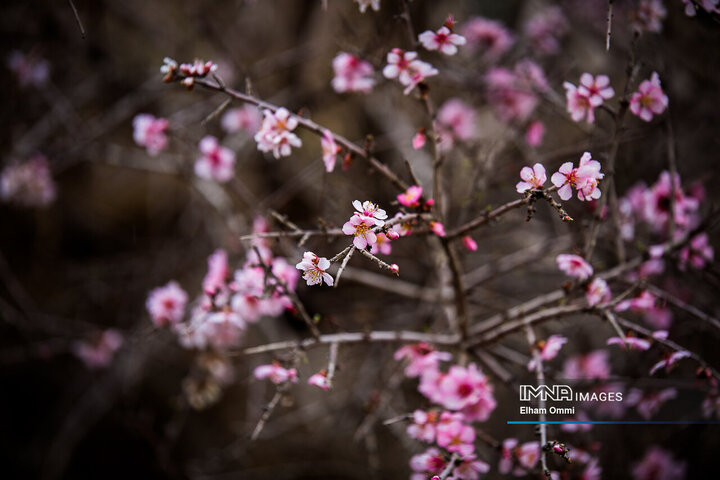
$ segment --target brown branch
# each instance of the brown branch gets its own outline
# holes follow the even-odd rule
[[[542,357],[537,346],[537,339],[533,329],[528,323],[525,327],[528,344],[531,350],[535,364],[535,370],[538,387],[545,385],[545,377]],[[545,413],[540,413],[539,416],[540,445],[543,446],[547,444],[547,425],[544,423],[547,418]],[[550,478],[547,460],[547,453],[543,448],[541,452],[541,469],[544,476]],[[539,412],[545,412],[546,406],[546,399],[541,395],[538,401]]]
[[[330,132],[336,143],[341,145],[347,150],[364,159],[379,173],[385,177],[400,191],[405,191],[410,186],[397,176],[391,169],[374,157],[368,154],[364,148],[357,145],[346,138],[336,133]],[[270,103],[261,100],[255,97],[212,82],[207,79],[195,78],[195,85],[199,85],[210,90],[220,92],[228,95],[233,98],[274,112],[280,107]],[[311,120],[295,115],[298,124],[320,136],[329,129]]]
[[[300,340],[288,340],[247,348],[241,351],[230,352],[231,355],[243,354],[248,355],[291,349],[306,349],[321,345],[336,343],[378,343],[382,342],[393,343],[414,343],[425,342],[430,344],[454,346],[460,342],[460,337],[456,335],[426,333],[411,331],[372,331],[370,332],[349,332],[321,335],[317,338],[307,338]]]

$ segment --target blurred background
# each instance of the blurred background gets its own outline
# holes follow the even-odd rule
[[[379,11],[362,12],[351,0],[179,0],[73,1],[87,36],[83,38],[69,2],[7,1],[0,8],[2,168],[20,164],[38,155],[46,157],[55,187],[54,201],[39,208],[6,201],[0,205],[0,451],[3,478],[83,479],[87,478],[298,479],[408,478],[408,459],[423,448],[404,434],[404,423],[383,427],[383,420],[426,406],[414,380],[402,379],[400,365],[392,359],[394,344],[342,346],[335,389],[329,394],[302,384],[277,408],[257,442],[247,440],[274,388],[251,378],[252,369],[272,356],[232,356],[236,379],[217,402],[200,411],[188,407],[181,386],[194,365],[194,354],[180,347],[171,332],[153,329],[144,305],[149,291],[175,278],[193,297],[200,293],[207,258],[216,248],[226,248],[233,263],[241,264],[249,246],[238,238],[251,232],[254,218],[264,214],[273,229],[283,228],[267,214],[274,209],[304,228],[341,226],[351,214],[351,200],[374,200],[394,215],[396,190],[360,160],[326,175],[317,136],[298,131],[304,146],[279,161],[258,151],[250,133],[225,133],[215,112],[226,100],[221,94],[162,83],[159,69],[165,56],[187,63],[196,58],[215,61],[224,83],[312,119],[362,146],[370,134],[375,155],[409,181],[404,162],[407,158],[429,192],[432,162],[427,150],[413,150],[410,138],[429,122],[421,102],[379,75],[390,47],[410,48],[402,0],[382,0]],[[551,93],[542,98],[535,114],[547,127],[543,143],[534,149],[524,143],[521,125],[504,122],[488,102],[483,78],[493,63],[469,47],[452,58],[428,51],[420,54],[441,72],[427,82],[435,106],[457,96],[476,110],[473,136],[446,154],[446,178],[450,206],[445,227],[455,227],[496,205],[519,198],[514,188],[521,167],[542,160],[550,173],[589,150],[602,161],[608,150],[613,124],[607,112],[596,112],[596,126],[572,122],[564,111],[563,81],[576,82],[582,72],[607,73],[618,96],[623,91],[637,1],[616,0],[610,52],[605,51],[607,3],[599,0],[438,2],[414,0],[408,6],[415,33],[439,28],[450,13],[460,23],[477,15],[503,23],[518,41],[497,63],[508,67],[530,56],[545,70]],[[662,33],[644,33],[638,41],[638,82],[658,70],[668,97],[682,187],[706,186],[701,212],[707,214],[718,201],[720,130],[720,25],[715,14],[685,15],[681,0],[667,0]],[[563,284],[565,277],[555,268],[554,256],[582,245],[592,211],[576,200],[565,205],[577,222],[565,224],[543,203],[529,224],[522,209],[473,234],[479,251],[461,253],[465,272],[486,267],[470,296],[472,318],[484,318]],[[438,260],[422,236],[404,239],[389,258],[401,267],[401,280],[427,289],[413,296],[371,286],[394,279],[358,255],[351,261],[343,287],[335,291],[298,287],[309,312],[322,314],[322,332],[380,329],[447,330],[442,305],[422,296],[447,281],[435,275]],[[687,462],[687,478],[711,478],[720,442],[716,426],[598,428],[571,439],[600,457],[605,478],[631,478],[630,469],[652,442]],[[667,123],[647,123],[629,118],[614,173],[620,196],[639,180],[652,185],[667,166]],[[681,271],[670,264],[659,283],[714,316],[720,315],[718,269],[712,263],[700,271]],[[192,174],[199,140],[210,133],[237,154],[236,179],[223,185],[198,179]],[[331,87],[333,59],[340,51],[355,54],[374,65],[377,85],[371,93],[337,93]],[[564,352],[568,355],[602,347],[611,330],[600,322],[584,318],[550,322],[540,329],[543,336],[560,332],[573,339]],[[522,31],[528,20],[551,6],[559,6],[568,21],[556,52],[543,54]],[[516,392],[489,371],[499,406],[483,429],[496,438],[534,439],[533,431],[504,425],[517,412]],[[676,311],[671,336],[718,366],[718,332]],[[133,141],[133,118],[141,112],[170,119],[169,148],[153,158]],[[301,321],[289,313],[248,328],[243,347],[308,335]],[[81,342],[94,342],[110,327],[123,335],[123,344],[106,366],[90,369],[76,352]],[[313,239],[303,249],[290,241],[272,242],[273,251],[294,266],[306,248],[330,257],[344,248],[344,240]],[[630,377],[643,375],[654,361],[630,353],[612,358],[613,370]],[[667,406],[666,418],[681,411],[698,420],[702,393],[691,392]],[[614,240],[608,228],[598,243],[595,268],[614,265]],[[327,350],[315,349],[299,367],[303,380],[327,364]],[[523,365],[515,365],[497,355],[513,382],[531,379]],[[522,335],[504,340],[508,348],[528,356]],[[497,450],[480,450],[493,468],[486,478],[497,478]],[[686,364],[677,375],[692,378],[693,368]],[[641,238],[628,249],[645,247]]]

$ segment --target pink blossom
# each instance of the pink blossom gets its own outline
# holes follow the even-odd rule
[[[593,105],[589,97],[584,94],[577,86],[565,81],[563,85],[566,90],[567,110],[574,122],[579,122],[586,118],[587,123],[594,123],[595,119],[594,114],[595,105]]]
[[[387,60],[388,64],[383,68],[383,75],[389,79],[397,79],[405,87],[404,94],[408,94],[412,89],[427,77],[437,75],[439,72],[429,64],[418,59],[416,52],[406,52],[398,48],[394,48],[387,54]]]
[[[390,271],[396,275],[399,275],[399,266],[396,264],[391,264],[389,268]]]
[[[408,426],[406,430],[407,434],[412,438],[428,443],[434,442],[435,438],[435,432],[438,420],[438,413],[434,411],[426,412],[422,410],[416,410],[413,414],[413,423]]]
[[[519,464],[527,470],[532,470],[539,460],[541,452],[539,442],[528,442],[519,446],[516,453]]]
[[[227,254],[224,250],[218,248],[208,259],[208,272],[203,281],[203,289],[207,295],[213,295],[226,285],[229,274],[229,270]]]
[[[636,30],[659,33],[662,31],[662,23],[666,16],[667,12],[663,4],[662,0],[640,0],[637,8],[633,13],[633,24]]]
[[[117,350],[119,350],[124,342],[123,336],[119,331],[112,329],[102,331],[95,341],[84,341],[76,342],[73,346],[73,350],[76,356],[90,369],[99,369],[108,366],[111,362]]]
[[[669,372],[672,367],[675,363],[681,359],[690,357],[692,355],[686,351],[678,351],[668,355],[661,361],[653,365],[650,371],[650,375],[654,374],[658,370],[662,368],[665,369],[666,373]]]
[[[291,292],[294,292],[300,275],[297,269],[292,267],[285,258],[277,257],[272,260],[271,271],[274,277],[283,284],[286,289]],[[267,279],[265,284],[269,286],[273,284],[274,280],[272,279]]]
[[[410,63],[417,60],[417,53],[412,51],[407,52],[398,48],[393,48],[387,55],[387,64],[383,70],[383,74],[386,78],[391,79],[397,78],[402,85],[409,85],[411,76],[410,69]]]
[[[632,96],[630,100],[630,108],[631,112],[647,122],[651,121],[654,115],[659,115],[668,107],[668,98],[664,93],[661,87],[659,76],[657,72],[653,72],[651,76],[650,80],[645,80],[639,85],[638,89]]]
[[[498,116],[504,123],[513,121],[522,122],[526,121],[534,111],[539,101],[537,96],[534,92],[534,86],[525,78],[505,68],[496,67],[489,70],[485,77],[488,100]]]
[[[422,33],[418,37],[419,42],[427,49],[433,51],[438,50],[442,53],[448,55],[455,55],[457,52],[457,46],[465,45],[466,41],[465,37],[451,32],[449,28],[444,26],[435,32],[428,30]]]
[[[498,472],[504,475],[509,474],[512,469],[513,463],[513,458],[514,452],[518,444],[518,440],[514,438],[510,438],[503,440],[502,444],[500,461],[498,467]]]
[[[599,162],[592,159],[590,152],[584,152],[577,168],[573,168],[573,162],[566,162],[562,164],[558,171],[551,176],[551,181],[558,189],[558,194],[562,200],[566,201],[571,198],[573,186],[578,192],[578,199],[583,200],[588,200],[600,198],[601,192],[597,187],[598,181],[604,177],[604,174],[600,172],[601,166]]]
[[[626,336],[624,339],[620,337],[613,337],[609,338],[606,342],[607,345],[617,345],[624,349],[637,350],[648,350],[650,347],[650,341],[646,339],[638,338],[639,337]]]
[[[151,316],[151,318],[156,327],[161,327],[175,324],[181,321],[185,312],[185,308],[188,298],[187,293],[181,288],[177,282],[171,281],[167,285],[153,289],[148,296],[146,303],[146,307]]]
[[[569,28],[568,22],[560,7],[554,6],[546,8],[528,20],[524,26],[524,32],[533,48],[537,52],[543,54],[554,54],[559,52],[560,48],[559,39],[568,32]]]
[[[676,174],[674,180],[668,171],[662,171],[656,183],[649,190],[645,190],[642,204],[643,210],[643,219],[649,223],[655,231],[661,231],[669,226],[670,214],[674,216],[676,226],[684,229],[689,227],[699,206],[698,200],[690,196],[686,196],[682,190],[680,177]],[[674,209],[671,198],[674,190]],[[675,182],[676,188],[672,189]]]
[[[702,269],[705,265],[713,262],[714,258],[714,251],[712,247],[709,243],[708,237],[706,233],[702,233],[693,237],[687,246],[680,251],[679,260],[679,268],[684,271],[688,265],[696,269]]]
[[[220,145],[216,137],[210,136],[205,136],[200,142],[198,146],[202,156],[197,159],[195,165],[195,173],[198,177],[210,180],[214,179],[220,182],[227,182],[233,177],[236,158],[234,152]]]
[[[376,234],[371,230],[375,227],[375,222],[373,218],[358,214],[354,214],[350,219],[350,220],[343,225],[342,230],[345,235],[354,235],[353,245],[359,249],[364,249],[369,245],[376,243],[377,239]]]
[[[546,129],[543,123],[539,121],[533,121],[528,125],[525,136],[525,142],[531,147],[537,147],[542,144]]]
[[[50,65],[48,61],[33,54],[26,55],[17,50],[13,50],[8,57],[7,64],[9,68],[15,75],[21,87],[32,85],[38,88],[43,87],[46,83],[49,77]]]
[[[274,157],[278,158],[291,155],[292,147],[298,147],[302,146],[302,142],[298,136],[291,132],[297,127],[299,122],[286,108],[281,107],[274,113],[268,109],[263,111],[264,118],[260,130],[255,134],[254,138],[260,151],[267,152],[272,151]]]
[[[412,145],[415,150],[419,150],[420,149],[425,145],[427,137],[422,128],[420,132],[419,130],[413,137],[412,141]]]
[[[380,232],[376,234],[376,243],[371,246],[370,253],[375,254],[380,253],[384,255],[390,255],[392,250],[391,242],[385,233]]]
[[[684,462],[675,461],[669,452],[657,446],[652,446],[646,452],[640,462],[633,467],[632,472],[634,480],[684,480],[686,467]]]
[[[321,371],[314,374],[308,379],[308,384],[316,386],[326,391],[329,391],[329,387],[327,379],[327,373],[325,370],[321,370]]]
[[[471,455],[474,449],[475,431],[471,426],[467,425],[461,420],[452,420],[447,422],[441,422],[436,428],[436,441],[439,446],[443,447],[450,452],[457,452],[462,456]]]
[[[589,306],[593,306],[609,302],[611,298],[611,291],[606,281],[598,277],[596,277],[588,284],[585,296]]]
[[[162,118],[156,118],[152,115],[148,114],[137,114],[133,120],[133,136],[134,140],[138,145],[146,147],[148,154],[154,156],[166,148],[168,141],[167,137],[165,133],[169,125],[168,119]]]
[[[645,320],[656,328],[665,329],[670,326],[672,319],[672,313],[667,309],[656,305],[657,297],[649,291],[643,290],[638,297],[622,301],[615,306],[615,311],[624,311],[629,309],[637,313],[643,313],[645,316]]]
[[[419,201],[422,196],[423,189],[419,186],[414,185],[409,187],[406,191],[396,196],[399,203],[405,206],[410,207],[419,207]]]
[[[676,397],[678,391],[674,388],[667,388],[659,391],[651,392],[645,392],[636,388],[632,388],[626,398],[627,405],[635,406],[640,415],[647,420],[654,416],[660,409],[663,403]]]
[[[579,355],[569,358],[564,365],[563,376],[569,379],[607,379],[610,375],[610,367],[608,361],[608,352],[605,350],[596,350],[584,355]]]
[[[569,254],[561,254],[556,257],[556,262],[559,269],[569,276],[582,280],[589,278],[593,273],[593,269],[591,265],[586,262],[583,258],[577,255]]]
[[[464,456],[461,463],[454,468],[452,478],[459,480],[478,480],[481,474],[489,473],[490,467],[487,463],[477,459],[476,455],[474,453],[469,455]]]
[[[447,464],[444,454],[440,452],[440,450],[434,447],[430,447],[425,452],[413,456],[410,460],[410,467],[416,473],[411,476],[411,480],[427,480],[427,475],[437,474],[441,473]]]
[[[453,358],[449,352],[436,351],[433,346],[424,342],[413,345],[407,345],[400,348],[395,352],[394,357],[395,361],[405,360],[408,362],[404,372],[407,377],[419,377],[429,370],[437,371],[439,362],[444,361],[449,361]]]
[[[429,224],[430,228],[434,234],[440,237],[444,237],[446,234],[443,224],[439,222],[435,221],[430,221]]]
[[[380,7],[380,0],[354,0],[358,5],[360,13],[365,13],[368,7],[370,7],[375,11],[379,11]]]
[[[369,93],[374,85],[375,81],[373,77],[374,71],[372,65],[356,56],[345,52],[340,52],[333,60],[332,64],[335,76],[332,81],[332,86],[335,91],[339,93],[348,92],[356,92]]]
[[[392,232],[399,237],[402,236],[409,236],[412,232],[412,225],[413,225],[411,221],[405,221],[394,224],[389,232]],[[393,218],[393,220],[398,220],[396,219],[401,218],[405,215],[401,212],[398,212]],[[419,203],[416,205],[419,206]],[[400,202],[401,204],[404,202]]]
[[[510,32],[499,22],[481,17],[473,17],[464,22],[461,31],[467,41],[468,46],[475,50],[480,50],[482,55],[486,61],[495,62],[506,52],[510,49],[514,42],[514,40]]]
[[[262,365],[255,368],[253,374],[258,379],[262,379],[269,378],[272,383],[279,385],[289,381],[293,383],[297,383],[297,372],[295,368],[286,369],[277,363]]]
[[[483,419],[478,421],[485,421],[496,406],[493,394],[493,390],[486,377],[473,362],[466,367],[455,365],[450,367],[449,372],[439,379],[437,396],[433,400],[451,410],[459,410],[483,402],[484,406],[481,412],[477,412]]]
[[[326,271],[330,266],[330,261],[324,257],[319,257],[312,252],[305,252],[302,261],[296,265],[296,269],[304,271],[303,276],[309,286],[312,285],[322,284],[323,280],[328,286],[333,286],[334,280]]]
[[[261,127],[262,116],[257,107],[247,104],[241,107],[228,110],[223,116],[221,120],[221,126],[227,133],[234,133],[240,131],[244,131],[248,133],[254,133]]]
[[[539,353],[541,360],[546,361],[554,359],[557,355],[562,347],[568,340],[567,338],[559,335],[551,335],[547,340],[539,342],[538,341]],[[534,371],[536,367],[536,362],[534,357],[528,364],[528,371]]]
[[[463,246],[470,251],[475,251],[478,249],[478,245],[472,237],[468,236],[467,236],[462,237]]]
[[[580,84],[577,88],[580,93],[588,98],[591,104],[595,107],[601,105],[604,101],[613,97],[615,93],[613,88],[610,85],[609,77],[606,75],[599,75],[594,77],[589,73],[586,72],[581,75],[580,80]]]
[[[516,191],[519,193],[524,193],[529,190],[541,190],[547,178],[545,169],[543,165],[537,162],[532,168],[528,167],[523,167],[520,172],[520,176],[523,181],[516,183]]]
[[[435,127],[440,138],[438,147],[445,152],[451,149],[455,140],[466,141],[470,140],[475,133],[476,125],[476,115],[474,109],[468,104],[457,98],[450,98],[438,109]]]
[[[351,203],[359,215],[373,219],[375,226],[382,227],[388,217],[386,211],[380,208],[378,204],[367,201],[361,203],[359,200],[355,200]]]
[[[27,207],[45,207],[51,204],[56,198],[56,188],[47,159],[43,155],[37,154],[21,164],[12,164],[5,167],[0,174],[0,198],[4,201]]]
[[[327,173],[334,171],[337,156],[342,149],[336,144],[333,134],[327,128],[323,133],[321,140],[322,157],[325,167]]]

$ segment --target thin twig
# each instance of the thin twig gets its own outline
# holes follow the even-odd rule
[[[250,438],[251,442],[256,440],[259,435],[262,431],[265,425],[271,416],[274,410],[284,395],[284,388],[278,387],[277,391],[269,403],[265,407],[262,415],[255,427]]]
[[[612,28],[613,10],[613,0],[608,0],[607,26],[606,31],[606,51],[609,51],[610,47],[611,32]]]
[[[720,381],[720,373],[701,357],[697,354],[673,341],[665,339],[653,337],[653,332],[635,323],[618,316],[617,320],[619,324],[628,329],[652,339],[656,342],[665,346],[676,352],[683,351],[688,352],[691,358],[698,362],[703,368],[707,368],[716,380]]]
[[[80,30],[81,35],[84,40],[86,37],[86,33],[80,18],[76,7],[74,4],[73,0],[68,0],[69,3],[71,7],[77,24]]]
[[[335,343],[377,343],[381,342],[394,343],[415,343],[424,342],[436,345],[457,345],[461,338],[456,335],[417,332],[412,331],[373,331],[369,332],[349,332],[321,335],[317,338],[307,338],[300,340],[291,340],[283,341],[247,348],[241,351],[230,352],[231,356],[241,353],[247,355],[272,352],[290,349],[306,349],[321,345]]]
[[[617,322],[617,320],[613,312],[609,308],[604,310],[603,311],[603,315],[608,321],[621,339],[624,345],[626,342],[626,338],[625,334],[620,327]]]
[[[439,476],[439,480],[445,480],[451,475],[453,471],[460,461],[461,457],[457,453],[453,453],[447,465],[444,469]]]
[[[337,288],[342,274],[345,268],[353,254],[356,249],[354,245],[350,247],[348,251],[346,248],[347,252],[344,258],[341,265],[338,270],[335,277],[334,282],[334,288]],[[365,250],[360,250],[363,251]]]
[[[330,344],[329,357],[328,368],[327,370],[326,381],[328,389],[332,389],[332,382],[335,374],[337,363],[339,348],[339,342],[334,342]]]
[[[528,323],[525,327],[528,344],[531,350],[535,364],[535,370],[538,387],[545,385],[545,377],[542,357],[537,346],[537,339],[533,329]],[[538,400],[538,405],[540,413],[539,416],[540,445],[544,447],[547,443],[547,427],[545,423],[546,419],[546,401],[545,397],[541,395]],[[541,468],[543,475],[550,479],[550,474],[547,462],[547,453],[543,448],[541,451]]]
[[[441,238],[442,247],[447,257],[448,263],[451,273],[455,299],[455,306],[458,326],[460,335],[463,340],[467,340],[469,333],[469,319],[467,309],[467,304],[466,291],[463,280],[460,262],[457,255],[449,241]]]

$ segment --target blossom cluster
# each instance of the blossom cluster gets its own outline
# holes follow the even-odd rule
[[[602,195],[597,183],[605,176],[601,171],[601,165],[597,160],[593,160],[589,152],[585,152],[580,159],[578,167],[574,167],[572,162],[566,162],[561,165],[558,171],[551,176],[551,181],[558,190],[558,194],[562,200],[568,201],[572,196],[572,189],[576,189],[578,199],[582,201],[588,201],[597,199]],[[522,181],[516,184],[516,192],[523,193],[533,190],[541,190],[547,178],[545,167],[537,162],[533,167],[522,167],[520,174]]]
[[[207,76],[208,74],[217,71],[218,65],[211,61],[205,61],[197,59],[192,63],[186,63],[178,64],[173,58],[165,57],[163,63],[159,71],[164,75],[163,82],[171,82],[179,79],[180,83],[191,89],[194,84],[195,78],[202,78]]]
[[[229,266],[227,253],[223,250],[217,250],[208,259],[208,271],[202,283],[203,293],[193,304],[188,312],[188,296],[178,283],[173,281],[150,292],[146,304],[152,320],[157,327],[171,327],[178,336],[181,344],[186,348],[202,350],[210,348],[222,351],[237,344],[248,324],[258,322],[262,316],[276,317],[294,306],[287,295],[295,290],[300,275],[283,257],[274,257],[267,244],[256,240],[253,250],[248,251],[245,262],[242,267],[233,271]],[[263,228],[263,222],[257,222],[256,232]]]
[[[157,118],[150,114],[139,114],[133,118],[133,139],[138,145],[146,148],[149,155],[154,156],[166,148],[168,141],[166,133],[169,123],[167,119],[163,118]]]
[[[483,373],[472,363],[467,366],[452,365],[445,374],[439,367],[440,362],[451,361],[452,357],[449,353],[435,350],[431,345],[425,343],[403,346],[395,352],[395,359],[405,361],[405,374],[409,377],[420,377],[418,390],[432,402],[441,406],[444,410],[416,410],[413,415],[413,423],[406,428],[409,436],[425,443],[435,444],[423,453],[415,456],[410,460],[410,465],[415,473],[411,478],[419,478],[423,475],[438,475],[448,463],[442,451],[458,454],[460,463],[453,472],[454,478],[463,479],[477,479],[479,474],[489,472],[489,465],[477,459],[474,444],[476,433],[471,424],[477,421],[486,421],[496,406],[492,387]]]
[[[49,205],[56,199],[56,188],[46,156],[36,154],[23,163],[7,165],[0,173],[0,200],[26,207],[44,207]]]
[[[348,92],[357,92],[366,93],[370,92],[376,82],[373,77],[374,71],[372,65],[368,62],[361,59],[355,55],[341,51],[333,60],[332,65],[335,75],[332,81],[332,86],[335,91],[339,93]]]
[[[302,140],[292,131],[298,126],[298,119],[285,108],[281,107],[274,112],[268,109],[263,111],[263,121],[260,130],[255,134],[254,138],[257,143],[258,150],[265,152],[272,152],[275,159],[285,156],[289,156],[293,147],[298,147],[302,146]]]

